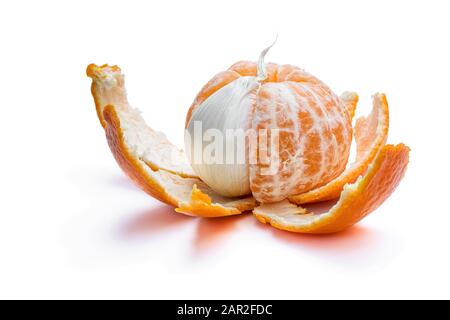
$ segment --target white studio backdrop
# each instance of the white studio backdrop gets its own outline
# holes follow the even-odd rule
[[[449,275],[450,211],[448,207],[449,173],[449,138],[450,4],[446,1],[95,1],[44,1],[6,1],[0,4],[0,106],[1,110],[0,205],[0,298],[288,298],[449,298]],[[152,127],[165,133],[170,140],[182,146],[185,114],[196,93],[213,75],[239,60],[256,60],[261,50],[272,42],[277,33],[280,39],[267,56],[268,61],[294,64],[319,77],[337,93],[347,90],[356,91],[360,96],[358,115],[369,113],[372,94],[378,91],[387,93],[391,114],[390,143],[404,142],[411,147],[411,161],[406,177],[391,198],[360,224],[344,233],[322,237],[303,236],[281,232],[260,224],[250,216],[213,220],[197,219],[175,214],[172,209],[147,196],[128,181],[113,159],[96,116],[85,69],[88,64],[118,64],[125,74],[130,102],[142,110],[145,118]]]

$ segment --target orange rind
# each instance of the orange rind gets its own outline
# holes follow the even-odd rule
[[[342,93],[340,97],[340,98],[343,103],[346,109],[351,121],[354,117],[357,105],[359,98],[357,94],[358,93],[352,92],[347,91],[343,93]]]
[[[371,164],[366,174],[358,179],[355,183],[346,185],[338,202],[328,212],[320,214],[309,213],[307,210],[285,200],[276,204],[262,205],[254,209],[253,213],[260,222],[269,224],[278,229],[294,232],[319,234],[339,232],[355,224],[380,206],[393,192],[405,174],[409,158],[409,148],[403,144],[395,145],[385,145],[380,151],[373,164]]]
[[[92,78],[91,90],[96,107],[98,117],[102,125],[106,129],[107,123],[105,116],[104,109],[110,104],[122,120],[123,138],[141,160],[145,162],[149,167],[155,170],[165,170],[186,177],[196,177],[196,176],[186,159],[184,152],[180,150],[168,141],[165,135],[150,128],[145,122],[141,116],[139,110],[132,108],[128,102],[124,77],[119,67],[105,65],[99,66],[92,64],[87,67],[87,75]]]
[[[241,199],[228,199],[214,194],[207,186],[202,183],[204,192],[200,190],[196,184],[193,185],[189,201],[181,201],[175,211],[189,215],[192,215],[204,217],[216,217],[234,215],[251,210],[256,207],[257,204],[253,197],[248,197]],[[209,192],[209,195],[205,192]]]

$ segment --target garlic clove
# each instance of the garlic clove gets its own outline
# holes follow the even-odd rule
[[[251,126],[251,113],[257,91],[260,85],[259,81],[254,77],[240,77],[222,88],[210,96],[194,110],[186,131],[185,140],[187,155],[193,169],[201,179],[205,182],[215,191],[224,196],[241,196],[250,194],[248,156],[248,146],[245,139],[246,131]]]

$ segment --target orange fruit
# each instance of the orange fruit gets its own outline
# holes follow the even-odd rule
[[[263,223],[268,223],[276,228],[293,232],[306,233],[332,233],[341,231],[355,224],[377,208],[389,197],[398,185],[405,173],[409,159],[409,148],[403,144],[395,145],[385,145],[380,151],[374,162],[370,167],[365,175],[361,177],[353,184],[346,185],[339,200],[328,212],[320,214],[309,213],[307,210],[297,206],[285,200],[276,204],[264,204],[254,209],[253,213],[258,220]]]
[[[352,138],[351,118],[356,104],[350,97],[347,101],[343,101],[330,90],[323,82],[299,68],[289,65],[280,65],[270,63],[266,64],[267,77],[262,83],[257,94],[249,123],[254,131],[268,130],[269,139],[271,134],[270,129],[279,128],[279,163],[275,174],[265,174],[266,170],[270,165],[262,161],[250,165],[250,188],[254,197],[260,202],[264,203],[280,201],[291,195],[303,193],[328,183],[340,175],[345,169],[348,159]],[[193,110],[215,92],[232,81],[242,76],[257,76],[257,64],[249,61],[242,61],[233,65],[227,71],[217,74],[198,94],[189,110],[185,125],[189,123]],[[271,157],[271,151],[268,147],[266,156]]]

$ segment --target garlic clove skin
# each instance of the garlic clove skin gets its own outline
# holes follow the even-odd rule
[[[193,169],[202,180],[215,191],[224,196],[232,197],[243,196],[251,193],[249,179],[248,146],[245,138],[246,132],[251,126],[251,114],[257,92],[260,87],[260,78],[249,76],[239,78],[226,85],[210,96],[194,110],[186,130],[185,141],[187,155]]]

